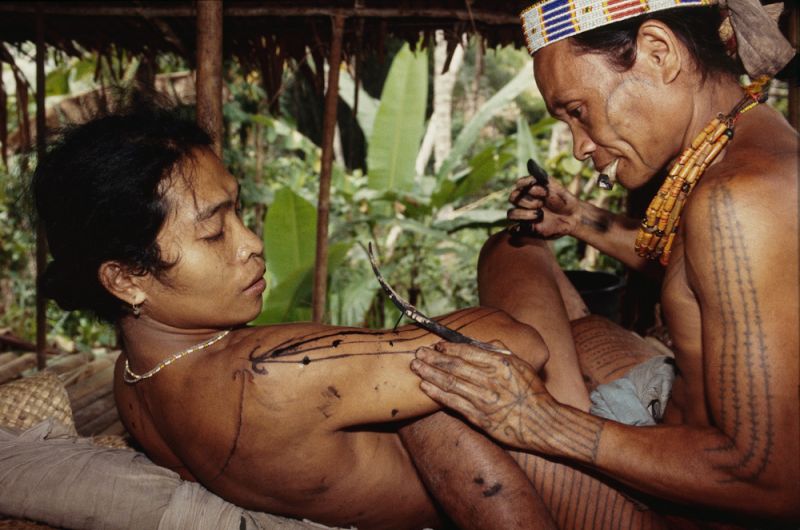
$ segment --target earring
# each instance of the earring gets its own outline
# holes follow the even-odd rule
[[[140,316],[141,312],[140,308],[141,308],[142,303],[138,304],[131,304],[132,312],[134,316],[134,317],[138,318]]]

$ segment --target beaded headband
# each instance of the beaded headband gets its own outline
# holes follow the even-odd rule
[[[528,49],[531,55],[543,47],[563,39],[612,23],[656,11],[680,7],[691,7],[717,4],[719,0],[542,0],[523,11],[520,15]]]

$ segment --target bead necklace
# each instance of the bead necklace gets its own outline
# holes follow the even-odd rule
[[[735,124],[741,115],[766,100],[766,96],[760,91],[769,78],[760,78],[745,89],[747,95],[736,104],[728,115],[719,114],[704,128],[684,151],[670,169],[658,192],[649,204],[635,243],[635,249],[638,255],[652,259],[658,258],[662,265],[667,265],[669,261],[672,245],[676,236],[682,210],[689,195],[705,171],[732,138]]]
[[[181,358],[194,352],[208,347],[214,344],[229,334],[231,330],[225,330],[216,336],[204,342],[200,343],[178,352],[172,355],[160,363],[156,367],[141,375],[136,374],[130,369],[128,360],[126,359],[123,378],[126,383],[136,383],[140,381],[151,377],[167,366]]]

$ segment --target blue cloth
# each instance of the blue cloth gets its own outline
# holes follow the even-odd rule
[[[626,424],[639,426],[654,425],[659,422],[667,405],[675,375],[674,361],[671,357],[661,355],[649,359],[629,370],[623,377],[597,387],[590,395],[592,403],[590,414]]]

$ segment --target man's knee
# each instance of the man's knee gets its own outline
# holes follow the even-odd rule
[[[478,282],[480,287],[512,278],[517,279],[525,278],[530,279],[545,276],[555,263],[555,258],[548,246],[546,241],[540,239],[528,237],[521,238],[512,236],[506,231],[502,231],[491,236],[484,244],[479,255],[478,266]]]

